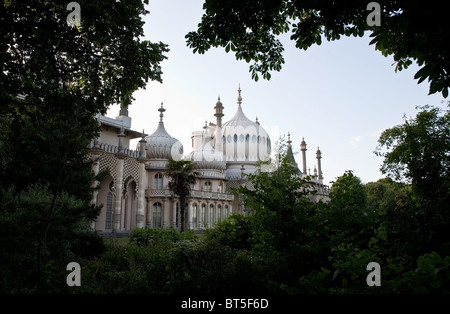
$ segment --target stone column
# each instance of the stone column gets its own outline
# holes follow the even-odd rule
[[[123,183],[124,156],[120,155],[117,155],[118,158],[117,161],[116,186],[115,187],[115,205],[113,219],[113,231],[120,231],[121,219],[121,215],[122,199],[123,191],[122,187]]]
[[[173,221],[172,225],[176,228],[177,228],[176,223],[177,215],[177,211],[176,209],[177,203],[175,199],[173,202],[173,213],[172,217]]]
[[[152,225],[152,205],[149,197],[147,197],[147,210],[146,225],[147,227],[151,227]]]
[[[206,202],[205,215],[205,228],[209,228],[210,227],[209,224],[210,220],[209,219],[209,213],[210,201],[208,201]]]
[[[166,204],[167,200],[165,198],[162,202],[161,216],[162,226],[161,224],[162,229],[165,229],[168,224],[166,221],[169,217],[168,213],[164,212],[166,211]]]
[[[145,219],[144,221],[145,213],[145,179],[146,175],[145,166],[144,162],[140,162],[139,167],[139,182],[137,194],[137,206],[136,223],[136,227],[139,228],[144,228],[145,226]]]
[[[188,208],[188,228],[186,229],[192,229],[192,215],[193,217],[192,213],[193,213],[192,201],[189,201]]]
[[[93,152],[92,155],[93,164],[92,165],[92,170],[93,172],[96,177],[99,171],[99,153],[95,152]],[[98,190],[94,190],[93,192],[93,196],[91,202],[92,205],[96,205],[97,204]],[[92,184],[92,187],[94,188],[100,183],[96,180],[94,180]],[[96,221],[93,221],[91,224],[91,227],[94,231],[95,229]]]

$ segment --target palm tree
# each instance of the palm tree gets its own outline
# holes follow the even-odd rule
[[[191,184],[194,184],[199,173],[195,171],[195,165],[192,161],[186,160],[176,160],[170,159],[166,167],[167,171],[166,174],[170,179],[168,186],[171,191],[176,195],[178,195],[180,204],[180,213],[181,217],[180,224],[180,232],[184,232],[185,209],[185,205],[186,199],[190,194],[191,190]]]

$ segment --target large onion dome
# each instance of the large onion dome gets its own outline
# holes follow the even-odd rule
[[[269,135],[257,120],[254,122],[247,118],[244,113],[241,105],[242,101],[241,90],[239,87],[238,92],[238,107],[236,112],[232,119],[224,123],[222,127],[222,133],[223,153],[225,154],[227,162],[255,162],[265,160],[270,156],[271,150],[271,143]]]

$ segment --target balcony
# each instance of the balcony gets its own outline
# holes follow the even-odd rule
[[[194,190],[195,191],[191,191],[191,193],[190,197],[195,198],[226,201],[233,201],[234,199],[234,194],[222,193],[204,191],[200,191]],[[167,189],[147,189],[145,193],[146,197],[173,197],[173,194],[171,190]]]

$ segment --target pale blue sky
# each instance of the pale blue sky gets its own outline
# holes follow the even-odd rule
[[[202,130],[205,120],[215,122],[214,107],[219,95],[225,108],[223,121],[227,121],[236,113],[238,83],[242,90],[242,108],[247,117],[252,120],[257,116],[261,125],[268,131],[273,143],[281,136],[290,132],[294,152],[298,152],[302,136],[307,144],[307,166],[312,172],[316,163],[315,152],[318,146],[322,152],[322,168],[325,184],[335,180],[347,170],[351,170],[364,182],[375,181],[383,177],[379,169],[383,160],[373,153],[381,131],[402,123],[404,114],[409,117],[417,114],[416,106],[428,104],[445,108],[441,94],[428,95],[428,85],[426,81],[418,85],[413,77],[418,68],[415,64],[400,72],[394,72],[393,57],[384,57],[369,44],[371,39],[367,36],[362,38],[346,37],[334,42],[325,41],[319,46],[314,46],[306,51],[297,49],[287,35],[283,39],[285,63],[281,72],[273,72],[271,80],[252,81],[246,61],[237,61],[232,53],[225,53],[224,48],[213,48],[203,55],[195,54],[186,45],[185,34],[196,29],[203,13],[201,0],[151,0],[148,8],[151,13],[145,17],[145,38],[155,42],[161,41],[169,45],[168,59],[162,63],[163,83],[150,82],[145,90],[136,91],[134,95],[136,99],[129,109],[133,129],[150,134],[156,129],[159,118],[158,108],[163,100],[166,110],[164,118],[166,130],[174,137],[182,142],[186,154],[191,151],[191,131]],[[107,115],[114,118],[119,112],[118,106],[112,106]],[[296,157],[299,166],[302,162],[299,153]],[[134,149],[137,141],[132,142]]]

